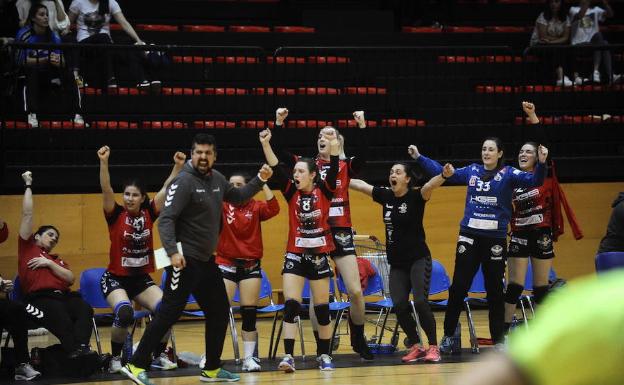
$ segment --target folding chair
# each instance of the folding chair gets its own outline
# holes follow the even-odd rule
[[[448,291],[450,288],[451,282],[450,278],[443,265],[438,261],[434,259],[432,262],[432,267],[431,280],[429,290],[429,296],[434,295],[442,293]],[[448,298],[441,300],[429,300],[430,304],[440,306],[447,306],[448,302]]]
[[[100,283],[102,276],[106,270],[105,268],[94,268],[83,271],[80,277],[80,287],[79,291],[85,301],[94,309],[110,309],[110,306],[103,295],[101,291]],[[96,318],[114,318],[114,315],[111,311],[106,313],[94,313],[92,319],[93,329],[99,354],[102,354],[101,342],[96,322]],[[134,312],[134,324],[130,334],[133,336],[135,330],[138,322],[142,319],[151,317],[151,312],[144,310]]]
[[[595,265],[597,273],[602,273],[609,270],[616,268],[624,268],[624,252],[604,252],[596,255],[595,260]]]
[[[471,297],[470,294],[481,294],[486,293],[484,278],[481,266],[479,268],[473,279],[471,286],[468,291],[468,296],[464,300],[466,310],[466,314],[468,323],[472,353],[479,353],[479,346],[473,319],[470,306],[470,301],[485,304],[487,303],[487,298]]]
[[[521,294],[519,301],[520,305],[523,316],[524,325],[528,330],[528,319],[524,301],[530,309],[532,318],[535,316],[535,312],[533,304],[533,296],[529,294]],[[525,278],[524,291],[533,291],[533,271],[530,258],[529,259]],[[556,273],[551,266],[549,273],[549,281],[553,281],[557,279]]]

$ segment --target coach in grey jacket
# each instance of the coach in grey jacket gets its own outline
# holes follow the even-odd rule
[[[179,318],[191,293],[205,315],[205,342],[206,362],[200,376],[200,381],[237,381],[239,376],[220,368],[220,360],[228,322],[229,304],[222,277],[213,257],[216,248],[221,226],[222,205],[224,200],[235,204],[243,202],[253,197],[272,174],[271,168],[264,164],[256,177],[240,189],[232,187],[222,174],[211,168],[216,159],[216,144],[213,135],[199,134],[194,137],[191,153],[191,159],[169,186],[163,210],[160,215],[159,230],[162,243],[173,264],[166,268],[167,276],[161,305],[153,321],[148,326],[130,363],[122,368],[122,373],[139,385],[152,385],[145,372],[150,363],[150,353],[154,351],[167,331]],[[177,242],[181,242],[182,254],[178,251]]]

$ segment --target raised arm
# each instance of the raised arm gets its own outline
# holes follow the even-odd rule
[[[104,213],[109,214],[114,210],[115,204],[115,200],[114,191],[110,182],[110,177],[108,163],[111,151],[109,147],[105,145],[98,150],[97,154],[100,161],[100,167],[99,176],[102,193],[103,205]]]
[[[31,171],[27,171],[22,174],[22,178],[24,182],[24,186],[25,190],[23,198],[22,212],[22,216],[20,225],[19,232],[20,237],[24,240],[28,240],[31,236],[33,232],[33,202],[31,186],[33,180]]]
[[[373,188],[373,186],[362,180],[358,179],[351,179],[350,182],[349,188],[354,189],[352,190],[358,191],[365,194],[369,196],[372,196]]]
[[[279,204],[272,191],[266,183],[263,187],[263,190],[266,200],[261,207],[260,212],[260,219],[263,221],[267,220],[275,216],[279,213],[280,209]]]
[[[453,166],[448,162],[443,168],[442,173],[433,177],[420,189],[421,195],[424,200],[430,200],[433,190],[439,187],[449,178],[454,174],[455,170]]]
[[[163,184],[163,185],[154,198],[154,203],[157,211],[160,212],[164,204],[165,197],[167,188],[171,182],[172,182],[182,169],[185,163],[186,159],[186,155],[182,152],[176,152],[173,157],[174,165],[169,176]]]
[[[268,165],[274,168],[274,181],[283,193],[287,187],[290,177],[288,173],[283,166],[279,164],[279,160],[275,154],[272,148],[270,141],[272,137],[271,131],[267,129],[260,132],[259,135],[259,139],[261,143],[264,155]]]
[[[525,113],[526,113],[528,120],[530,124],[538,124],[541,122],[540,121],[536,114],[535,105],[532,103],[523,100],[522,104],[522,108]]]

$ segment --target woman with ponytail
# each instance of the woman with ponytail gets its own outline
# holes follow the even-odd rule
[[[546,159],[549,151],[543,146],[539,146],[537,152],[538,161],[534,172],[525,172],[504,164],[502,143],[499,138],[489,137],[484,140],[481,150],[481,164],[475,163],[459,169],[449,178],[449,182],[468,186],[464,214],[461,221],[456,253],[454,273],[444,323],[444,333],[439,350],[444,354],[459,353],[459,346],[455,346],[452,338],[463,306],[464,299],[480,266],[482,266],[488,302],[490,335],[495,344],[502,343],[504,338],[504,291],[503,282],[507,250],[506,239],[512,208],[512,195],[515,188],[542,186],[546,173]],[[411,153],[415,160],[431,175],[441,174],[443,170],[440,164],[420,154],[415,146]]]

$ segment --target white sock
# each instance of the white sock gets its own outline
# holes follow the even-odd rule
[[[245,358],[253,356],[255,348],[256,342],[254,341],[244,341],[244,356]]]

